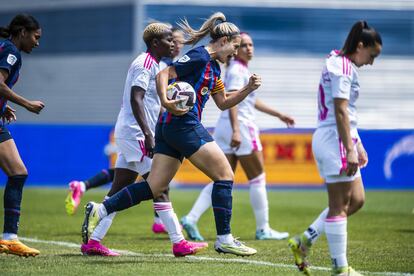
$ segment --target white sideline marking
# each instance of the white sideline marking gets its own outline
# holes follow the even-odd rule
[[[184,258],[196,261],[211,261],[227,263],[244,263],[252,265],[261,266],[266,266],[282,268],[289,268],[297,270],[296,266],[292,265],[262,261],[230,258],[232,259],[224,258],[207,257],[197,256],[187,256]],[[20,240],[28,242],[48,244],[71,248],[75,248],[80,249],[80,244],[73,243],[69,242],[57,241],[45,240],[41,240],[34,238],[19,237]],[[176,258],[171,254],[147,254],[125,250],[111,249],[116,252],[127,256],[146,257],[167,257]],[[378,272],[360,271],[360,273],[365,274],[373,275],[396,276],[414,276],[414,274],[409,273],[391,272]],[[312,266],[311,269],[313,270],[326,271],[330,271],[330,268],[324,267]]]

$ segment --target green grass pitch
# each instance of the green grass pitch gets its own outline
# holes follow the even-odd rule
[[[147,202],[118,214],[104,242],[110,248],[128,251],[123,256],[112,258],[82,256],[79,249],[81,238],[80,231],[83,218],[83,207],[72,217],[67,216],[64,209],[65,189],[27,188],[24,193],[19,236],[29,239],[26,243],[40,250],[42,254],[35,258],[22,258],[6,255],[0,255],[0,275],[237,275],[301,275],[293,265],[293,259],[287,246],[287,241],[254,241],[255,222],[247,190],[235,190],[233,196],[232,233],[259,251],[256,255],[248,258],[242,258],[229,255],[220,255],[214,251],[215,229],[213,215],[211,209],[202,217],[199,223],[200,230],[209,243],[209,249],[193,257],[174,258],[171,253],[171,245],[166,235],[155,235],[150,230],[153,218],[152,203]],[[348,219],[348,261],[356,270],[368,275],[401,275],[414,273],[414,201],[414,192],[378,191],[369,191],[366,196],[367,200],[363,210]],[[268,192],[270,207],[270,222],[272,227],[278,230],[287,231],[292,235],[300,233],[307,227],[327,204],[327,194],[320,190],[284,191],[273,190]],[[325,237],[321,237],[313,248],[310,260],[315,269],[313,275],[330,275],[329,254]],[[180,190],[172,189],[171,196],[174,208],[179,218],[188,212],[199,191],[195,190]],[[82,206],[89,200],[100,201],[105,194],[105,190],[92,190],[84,196]],[[3,217],[3,211],[1,207],[0,216]]]

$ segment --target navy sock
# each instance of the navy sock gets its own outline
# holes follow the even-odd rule
[[[87,190],[91,188],[98,187],[108,183],[112,182],[114,178],[114,169],[104,169],[99,173],[89,179],[85,181],[84,181],[86,189]]]
[[[148,183],[144,179],[144,181],[137,183],[132,184],[124,188],[103,202],[108,214],[119,211],[129,208],[138,204],[142,201],[153,199],[153,195]]]
[[[230,223],[232,212],[232,189],[233,181],[219,180],[221,181],[215,181],[213,186],[212,193],[212,205],[214,213],[215,218],[217,235],[231,234]]]
[[[22,198],[22,193],[24,184],[27,178],[27,175],[16,175],[9,177],[5,188],[4,195],[4,228],[3,233],[12,233],[17,234],[18,230],[20,214],[20,209]]]

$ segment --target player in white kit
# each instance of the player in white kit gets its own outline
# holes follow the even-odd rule
[[[236,106],[222,112],[215,128],[214,137],[216,142],[225,154],[234,172],[239,161],[249,181],[250,200],[255,214],[256,222],[256,239],[260,240],[277,239],[284,239],[288,237],[288,233],[276,231],[270,228],[269,221],[269,210],[266,189],[266,182],[263,164],[263,158],[262,147],[259,136],[259,130],[255,122],[255,110],[258,110],[278,118],[289,126],[294,125],[294,120],[288,116],[282,114],[271,108],[258,99],[254,91]],[[246,33],[241,33],[242,40],[236,57],[230,61],[225,73],[225,88],[228,93],[239,90],[247,84],[251,75],[248,68],[248,62],[252,59],[254,51],[254,46],[251,37]],[[189,214],[182,218],[181,222],[190,239],[197,240],[202,240],[204,239],[199,232],[197,225],[199,218],[211,205],[211,195],[213,183],[210,183],[203,189]]]
[[[115,166],[115,174],[111,189],[108,194],[108,198],[128,185],[135,182],[138,174],[145,179],[149,174],[151,167],[155,143],[154,136],[156,122],[160,113],[161,105],[155,85],[156,74],[160,71],[160,60],[164,57],[170,57],[174,48],[172,33],[169,25],[161,23],[150,23],[143,32],[143,38],[148,48],[147,52],[139,55],[130,66],[125,84],[122,104],[115,127],[115,138],[118,154]],[[154,208],[165,226],[173,244],[173,252],[177,257],[195,253],[199,245],[206,246],[206,243],[196,243],[188,242],[184,239],[178,219],[165,192],[160,198],[154,199]],[[83,243],[81,250],[85,255],[96,255],[113,256],[120,255],[104,247],[100,242],[108,230],[116,213],[114,212],[102,220],[92,233],[86,232],[87,225],[83,225],[82,231]],[[87,204],[86,209],[86,217],[89,210]]]
[[[307,257],[311,247],[322,233],[326,234],[332,262],[332,275],[361,275],[348,265],[346,253],[347,245],[347,217],[358,211],[364,205],[365,195],[360,170],[367,165],[368,158],[357,130],[357,121],[356,102],[358,98],[360,89],[357,68],[366,65],[371,65],[382,50],[382,41],[380,35],[364,21],[359,21],[353,25],[342,49],[332,51],[326,60],[320,80],[318,92],[318,124],[312,140],[312,146],[315,159],[317,163],[320,175],[324,178],[328,193],[328,206],[310,226],[304,233],[289,240],[289,246],[294,256],[296,265],[308,276],[310,273]]]

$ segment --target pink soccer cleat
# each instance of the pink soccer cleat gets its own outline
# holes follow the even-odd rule
[[[76,210],[80,203],[82,196],[83,196],[83,192],[81,188],[81,182],[77,181],[71,181],[69,184],[69,193],[66,198],[65,202],[66,207],[66,211],[68,215],[73,215],[76,211]]]
[[[166,229],[164,224],[160,223],[156,223],[154,222],[152,226],[152,231],[156,234],[168,234],[167,230]]]
[[[193,255],[207,248],[208,247],[208,243],[204,242],[190,242],[185,239],[177,243],[173,244],[173,250],[172,250],[175,257],[183,257],[187,255]]]
[[[108,257],[120,256],[120,254],[113,251],[104,246],[99,242],[94,240],[89,240],[87,244],[82,244],[81,249],[81,251],[83,255],[94,256],[110,256]]]

